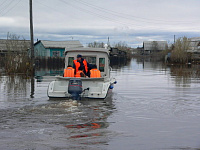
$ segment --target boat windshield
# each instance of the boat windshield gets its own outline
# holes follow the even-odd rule
[[[88,63],[93,65],[96,64],[96,57],[94,56],[83,56],[84,60],[85,58]]]
[[[99,68],[100,72],[104,72],[105,64],[105,58],[99,58]]]
[[[69,57],[68,60],[68,65],[74,66],[73,65],[73,63],[74,57]]]
[[[96,65],[100,67],[99,68],[100,72],[105,72],[105,58],[99,58],[98,62],[97,63],[97,58],[94,56],[83,56],[84,60],[85,58],[87,62],[92,65]],[[73,63],[74,57],[68,57],[68,65],[74,66],[73,65]]]

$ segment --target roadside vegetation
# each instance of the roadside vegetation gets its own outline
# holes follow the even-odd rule
[[[130,59],[132,55],[130,49],[132,48],[128,46],[129,45],[125,43],[127,42],[123,42],[121,41],[117,43],[115,43],[112,45],[107,45],[109,49],[109,47],[115,48],[119,48],[117,49],[124,52],[126,52],[126,56],[129,60]],[[102,42],[95,42],[97,41],[93,42],[88,44],[88,47],[101,48],[105,48],[105,46],[106,44]]]
[[[18,73],[29,74],[30,68],[30,60],[27,54],[29,46],[25,39],[18,36],[17,35],[8,33],[7,35],[6,46],[7,51],[3,59],[5,72],[8,74],[14,74]]]
[[[183,38],[178,38],[175,43],[174,46],[174,47],[171,53],[170,62],[175,63],[179,63],[181,64],[188,63],[189,59],[190,61],[190,56],[187,52],[188,49],[189,51],[189,41],[187,37],[181,37]]]
[[[126,52],[127,59],[131,59],[132,55],[131,50],[131,46],[130,48],[126,42],[124,42],[121,41],[113,45],[114,48],[118,48],[120,50]]]

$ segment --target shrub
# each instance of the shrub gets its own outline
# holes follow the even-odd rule
[[[174,48],[171,54],[171,62],[178,63],[186,63],[188,62],[188,58],[187,51],[189,48],[189,41],[187,37],[184,37],[177,39],[175,43]]]
[[[19,73],[28,73],[30,69],[30,62],[29,58],[27,54],[27,49],[28,51],[29,46],[25,39],[20,40],[20,36],[16,36],[18,35],[8,33],[7,38],[6,44],[7,52],[5,56],[4,62],[5,64],[5,69],[6,73],[10,74]]]

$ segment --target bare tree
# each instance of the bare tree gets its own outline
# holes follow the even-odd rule
[[[7,36],[6,44],[7,52],[5,56],[5,69],[7,73],[26,73],[29,66],[29,59],[27,53],[29,46],[28,42],[23,38],[21,38],[15,34],[12,34],[8,33]]]
[[[131,46],[130,48],[126,42],[119,41],[121,42],[119,42],[114,44],[113,46],[114,48],[118,48],[120,50],[126,53],[126,57],[129,59],[130,59],[132,55],[131,52]]]
[[[186,63],[188,60],[187,50],[189,49],[189,41],[187,37],[185,37],[177,39],[174,45],[174,48],[171,55],[171,60],[172,62],[181,63]]]
[[[106,45],[102,42],[98,42],[94,41],[93,43],[89,43],[88,46],[88,47],[99,48],[104,48],[104,45]]]
[[[120,42],[114,44],[113,47],[118,48],[118,49],[126,51],[126,50],[130,49],[130,48],[126,42],[124,42],[120,41]]]

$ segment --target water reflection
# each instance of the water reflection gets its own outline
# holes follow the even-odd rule
[[[161,61],[158,61],[151,58],[138,58],[134,60],[133,58],[132,62],[135,61],[136,61],[137,64],[142,65],[142,68],[146,70],[152,69],[155,70],[159,70],[160,72],[164,72],[163,71],[167,74],[169,71],[170,77],[176,86],[180,87],[180,86],[184,87],[188,87],[194,82],[198,82],[198,80],[200,77],[200,66],[198,65],[167,65]]]
[[[35,80],[34,76],[31,76],[31,92],[30,97],[33,98],[34,98],[35,90]]]
[[[198,65],[174,65],[170,66],[170,74],[176,85],[177,86],[189,87],[194,80],[198,81],[198,80],[200,77],[200,66]]]
[[[136,58],[135,60],[137,64],[142,64],[143,69],[150,69],[150,68],[154,69],[158,69],[159,67],[159,69],[163,67],[164,66],[162,62],[156,59],[154,59],[150,57],[144,58],[146,57],[142,58]],[[134,60],[133,58],[132,62]]]
[[[16,99],[18,97],[25,97],[27,94],[27,89],[29,89],[29,84],[30,80],[26,76],[22,76],[18,75],[19,76],[0,76],[0,82],[1,92],[2,90],[1,94],[2,98],[3,98],[7,97],[5,98],[9,101],[10,100]]]
[[[107,144],[109,141],[110,131],[106,129],[110,124],[106,119],[114,112],[115,108],[112,102],[112,97],[111,97],[103,101],[93,100],[74,101],[70,100],[60,101],[47,101],[50,103],[32,106],[25,106],[19,109],[15,109],[11,111],[0,111],[0,115],[1,119],[0,124],[2,132],[0,132],[0,137],[4,136],[4,143],[1,143],[1,148],[14,149],[35,149],[35,142],[37,142],[37,149],[46,149],[45,145],[49,145],[47,149],[57,148],[58,149],[71,149],[85,147],[85,149],[95,149],[96,145],[103,144]],[[22,148],[21,146],[21,142],[24,143]],[[7,135],[5,136],[5,132]],[[23,142],[25,140],[27,142]]]
[[[110,60],[110,65],[112,69],[119,69],[130,64],[131,60],[129,60],[123,57],[111,57]]]
[[[200,137],[198,133],[200,129],[199,124],[200,104],[199,100],[200,78],[199,73],[200,67],[195,65],[189,66],[166,66],[161,62],[155,62],[148,59],[133,59],[125,64],[127,66],[115,66],[111,74],[117,78],[118,83],[115,87],[110,97],[104,100],[100,100],[84,99],[80,101],[64,100],[59,99],[55,101],[48,100],[46,93],[48,85],[53,79],[50,72],[44,75],[48,76],[39,76],[46,72],[44,68],[39,70],[37,78],[41,77],[40,82],[35,82],[34,91],[34,98],[29,98],[31,90],[30,89],[31,79],[21,76],[0,76],[0,83],[1,90],[0,95],[0,131],[0,149],[124,149],[124,144],[129,149],[198,149]],[[18,106],[16,107],[6,107],[8,106]]]
[[[106,129],[108,128],[110,123],[107,120],[108,117],[112,114],[115,109],[115,107],[112,102],[112,96],[103,101],[101,100],[84,100],[80,101],[80,102],[84,108],[85,113],[83,114],[87,116],[82,116],[83,120],[80,120],[81,123],[71,124],[66,125],[65,127],[70,131],[71,131],[69,138],[70,139],[77,139],[81,138],[82,140],[81,144],[82,143],[89,144],[89,145],[94,144],[106,143],[110,140],[104,137],[107,137],[109,133]],[[84,138],[87,141],[83,141]],[[97,139],[98,136],[100,138],[98,139]],[[96,138],[95,140],[94,137],[96,137]]]
[[[48,76],[63,75],[64,69],[65,68],[55,68],[57,69],[53,68],[55,69],[49,69],[48,67],[46,68],[37,68],[35,71],[35,76],[37,77]]]

